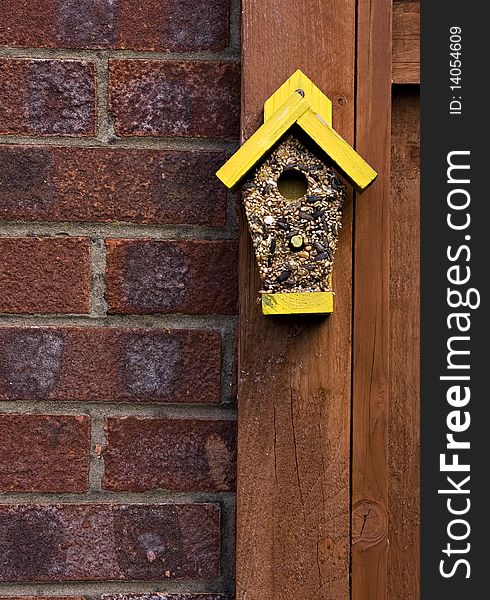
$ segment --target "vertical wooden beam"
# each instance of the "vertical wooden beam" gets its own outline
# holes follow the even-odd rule
[[[356,103],[356,150],[378,171],[378,179],[368,191],[356,199],[355,210],[353,369],[352,446],[352,600],[384,600],[387,596],[387,540],[388,464],[389,352],[390,205],[391,103],[391,16],[392,0],[358,0],[358,21]]]
[[[350,459],[352,204],[350,196],[344,210],[343,225],[334,267],[335,313],[328,318],[308,317],[264,317],[257,302],[259,284],[248,232],[242,219],[240,239],[240,321],[237,514],[237,600],[289,600],[299,598],[315,600],[349,600],[350,531]],[[242,39],[243,64],[242,138],[247,138],[261,123],[263,102],[299,67],[334,101],[333,125],[349,143],[353,142],[354,130],[355,0],[243,0]]]
[[[388,559],[388,599],[420,600],[420,507],[419,490],[420,468],[419,400],[420,376],[419,342],[420,338],[420,190],[419,156],[420,152],[419,119],[419,90],[414,86],[398,86],[393,95],[392,143],[391,244],[395,250],[391,254],[390,312],[391,316],[390,332],[391,388],[389,430],[389,535],[390,543]]]

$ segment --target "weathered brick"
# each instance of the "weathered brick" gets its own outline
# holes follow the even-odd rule
[[[101,504],[97,505],[0,505],[0,581],[144,580],[149,581],[171,579],[210,579],[219,576],[220,534],[220,521],[219,506],[211,504],[117,505]]]
[[[197,594],[177,593],[179,594],[171,593],[151,593],[147,594],[101,594],[101,600],[232,600],[232,596],[227,594]]]
[[[56,0],[54,8],[53,23],[55,34],[54,45],[65,46],[71,48],[110,47],[114,45],[115,37],[117,7],[121,0],[116,1],[112,0]],[[44,9],[40,8],[41,15]]]
[[[9,400],[35,399],[105,401],[216,403],[220,401],[220,380],[221,346],[219,333],[215,331],[60,327],[22,328],[0,328],[0,399]]]
[[[120,135],[232,138],[238,136],[240,84],[240,72],[237,64],[199,61],[110,60],[109,103],[110,111],[114,117],[116,133]]]
[[[88,457],[90,442],[90,419],[84,416],[65,416],[4,414],[0,416],[0,492],[82,492],[87,490],[88,480]]]
[[[94,221],[103,222],[120,221],[143,223],[197,224],[211,226],[224,226],[226,211],[226,191],[215,176],[215,172],[227,157],[220,152],[144,150],[5,145],[0,147],[0,218],[57,221]]]
[[[88,313],[91,281],[88,239],[83,238],[0,238],[0,312],[9,313]]]
[[[110,313],[173,313],[204,314],[211,313],[232,314],[236,312],[237,298],[237,244],[233,241],[184,241],[108,240],[107,245],[107,299]]]
[[[83,136],[93,135],[95,131],[95,71],[92,63],[72,60],[37,60],[2,58],[0,64],[0,133],[7,134]]]
[[[0,13],[2,17],[0,21],[0,46],[13,47],[41,47],[45,46],[52,47],[55,42],[55,36],[53,16],[56,0],[0,0]]]
[[[106,420],[106,446],[104,451],[105,473],[103,485],[106,489],[120,491],[141,491],[161,489],[180,491],[227,491],[235,488],[235,455],[236,451],[235,422],[215,420],[182,420],[159,418],[111,417]]]
[[[111,48],[120,49],[170,51],[222,50],[227,46],[229,33],[229,13],[227,0],[127,0],[28,0],[0,0],[0,45],[14,47]]]
[[[161,50],[180,51],[221,50],[225,48],[228,42],[229,27],[228,0],[164,0],[154,0],[143,2],[136,0],[123,0],[120,4],[118,23],[118,46],[140,50]]]

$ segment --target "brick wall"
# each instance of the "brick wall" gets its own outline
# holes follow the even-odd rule
[[[232,597],[234,538],[237,246],[234,198],[228,195],[213,174],[237,145],[239,113],[239,0],[9,0],[0,0],[0,598],[91,600],[224,600]]]

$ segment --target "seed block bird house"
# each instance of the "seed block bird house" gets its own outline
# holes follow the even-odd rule
[[[242,186],[243,201],[262,283],[262,309],[264,314],[286,314],[331,313],[333,309],[332,268],[341,222],[341,214],[345,193],[345,186],[339,175],[362,193],[374,180],[377,173],[332,128],[332,102],[300,71],[296,71],[264,105],[264,123],[241,147],[217,173],[218,178],[232,191]]]

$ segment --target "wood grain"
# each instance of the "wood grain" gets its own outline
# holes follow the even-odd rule
[[[300,292],[278,293],[262,293],[262,306],[263,314],[268,315],[307,314],[325,314],[333,312],[334,302],[334,292],[321,292]]]
[[[338,250],[335,261],[336,310],[330,317],[264,317],[257,303],[259,284],[248,232],[242,219],[240,238],[240,316],[237,517],[237,599],[242,600],[290,600],[297,597],[318,600],[349,600],[349,499],[351,336],[351,238],[352,201],[350,195],[346,201]],[[298,67],[333,100],[333,126],[349,143],[353,143],[354,109],[355,2],[331,0],[244,0],[242,24],[243,79],[242,94],[242,138],[246,138],[261,125],[263,103]]]
[[[387,596],[387,512],[388,490],[387,437],[389,398],[389,342],[390,208],[391,94],[391,0],[358,0],[356,136],[356,149],[378,172],[377,181],[355,203],[355,251],[354,266],[352,452],[352,600],[384,600]]]
[[[401,87],[396,89],[393,99],[392,135],[391,258],[390,302],[391,310],[390,339],[390,353],[391,371],[390,384],[391,398],[389,420],[389,532],[390,548],[388,560],[388,595],[389,599],[420,600],[419,537],[420,512],[419,501],[419,317],[419,265],[420,253],[419,226],[419,93],[417,89]]]
[[[393,72],[392,76],[393,82],[403,84],[420,83],[420,0],[396,0],[393,5]]]

